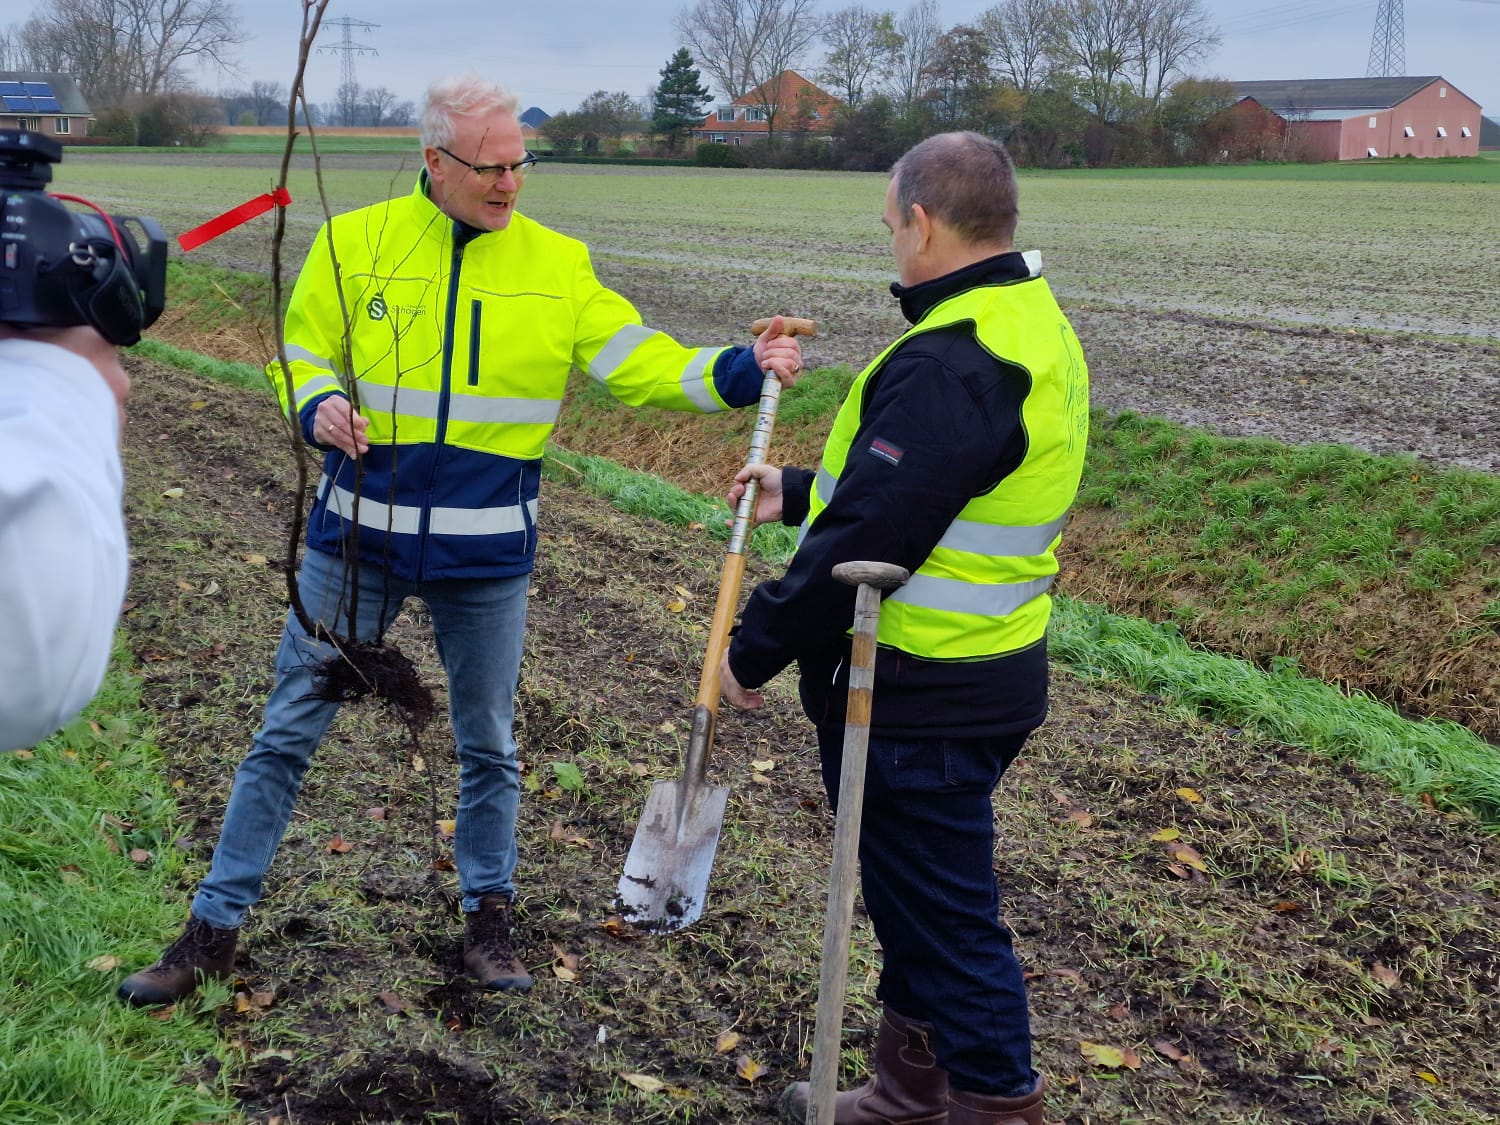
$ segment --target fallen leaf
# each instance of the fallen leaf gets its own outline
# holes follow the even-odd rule
[[[365,812],[366,817],[376,820],[383,820],[387,819],[387,808],[378,806],[367,808]]]
[[[252,1006],[258,1009],[263,1010],[270,1008],[274,1002],[275,996],[274,991],[255,991],[250,994],[250,1001]]]
[[[425,771],[426,767],[425,759],[422,755],[418,754],[413,756],[412,761],[412,767],[415,772],[420,773]]]
[[[674,591],[680,597],[687,600],[691,600],[693,598],[693,594],[681,585],[674,585]]]
[[[718,1034],[715,1043],[715,1054],[728,1054],[738,1046],[741,1040],[740,1034],[732,1030],[726,1030]]]
[[[1418,1070],[1415,1073],[1418,1078],[1431,1084],[1439,1085],[1443,1082],[1438,1075],[1428,1070]]]
[[[1373,966],[1371,972],[1376,981],[1386,988],[1393,988],[1400,984],[1401,979],[1399,970],[1377,960]]]
[[[1075,809],[1067,814],[1066,820],[1075,824],[1082,828],[1090,828],[1094,823],[1094,817],[1088,811],[1080,809]]]
[[[1192,878],[1192,874],[1189,869],[1179,864],[1172,863],[1167,865],[1167,870],[1180,879],[1188,880]]]
[[[549,838],[554,841],[562,841],[565,836],[563,825],[560,819],[553,822],[549,832]]]
[[[621,1072],[619,1076],[633,1087],[648,1093],[658,1093],[666,1088],[666,1083],[660,1079],[644,1074]]]
[[[577,954],[566,952],[559,946],[554,943],[554,951],[558,962],[561,966],[574,972],[578,971],[581,966],[581,957]]]
[[[35,755],[33,751],[29,749],[18,749],[13,752],[15,758],[25,761],[34,759]]]
[[[1197,790],[1190,787],[1182,787],[1174,790],[1175,794],[1184,801],[1191,804],[1201,803],[1204,799]]]
[[[267,556],[255,553],[244,556],[243,562],[255,566],[265,566],[269,564],[269,560]]]
[[[192,591],[194,588],[192,583],[180,579],[175,581],[175,585],[179,590],[188,591]],[[160,659],[170,659],[170,657],[163,657]]]
[[[704,530],[704,523],[694,521],[688,525],[688,529],[693,531]]]
[[[556,978],[565,981],[575,981],[579,978],[577,971],[562,965],[553,965],[552,970]]]
[[[1201,855],[1197,850],[1184,843],[1174,843],[1167,849],[1169,855],[1175,860],[1182,864],[1201,872],[1207,873],[1208,868]]]
[[[1047,970],[1045,975],[1069,980],[1080,985],[1084,983],[1083,977],[1079,971],[1068,968],[1052,968]]]
[[[434,822],[434,826],[439,836],[445,839],[453,837],[456,833],[456,819],[441,819]]]
[[[752,1084],[767,1073],[767,1069],[748,1055],[741,1055],[736,1061],[736,1072],[739,1077]]]
[[[1130,1009],[1125,1003],[1121,1002],[1111,1006],[1105,1013],[1107,1017],[1116,1022],[1122,1022],[1130,1017]]]
[[[685,599],[678,597],[667,603],[666,607],[670,613],[680,613],[685,610],[687,604]]]
[[[1123,1068],[1140,1069],[1141,1061],[1137,1052],[1130,1048],[1117,1048],[1112,1046],[1084,1041],[1080,1041],[1080,1051],[1086,1059],[1095,1065],[1109,1069],[1118,1069]]]
[[[642,762],[632,762],[630,765],[631,772],[640,778],[648,775],[650,771],[648,766]]]
[[[335,833],[326,846],[326,850],[331,853],[343,854],[353,850],[353,845],[344,840],[340,833]]]
[[[220,591],[220,584],[215,580],[211,580],[207,587],[204,588],[203,593],[206,596],[212,596]]]
[[[182,498],[184,494],[184,489],[179,486],[166,489],[161,494],[163,498],[176,500]]]
[[[1162,1039],[1153,1041],[1152,1047],[1157,1053],[1172,1061],[1179,1061],[1187,1057],[1188,1053],[1169,1041]]]
[[[120,958],[115,955],[106,954],[95,957],[86,963],[86,967],[98,972],[109,972],[118,968],[122,963]]]
[[[762,786],[770,786],[772,781],[763,773],[753,773],[750,776],[751,782]]]
[[[62,760],[69,761],[75,761],[79,758],[76,751],[69,749],[64,749],[59,752],[59,756]]]
[[[133,862],[137,864],[145,864],[150,862],[152,858],[151,852],[145,849],[137,848],[133,848],[128,853],[128,858]]]
[[[237,1014],[243,1014],[251,1011],[251,1004],[249,994],[243,991],[235,993],[234,1000],[234,1009]]]
[[[397,1014],[407,1010],[407,1005],[395,992],[385,991],[376,995],[389,1014]]]
[[[758,772],[769,771],[775,767],[776,763],[773,759],[757,759],[750,762],[751,769]]]
[[[602,928],[613,937],[620,938],[635,936],[634,930],[620,915],[616,914],[608,917],[600,924]]]
[[[198,411],[204,409],[207,404],[206,400],[195,400],[189,403],[189,410]]]
[[[1151,840],[1157,842],[1170,842],[1179,838],[1181,834],[1179,829],[1174,827],[1170,827],[1159,830],[1150,836]]]
[[[1303,904],[1297,901],[1283,900],[1275,903],[1271,908],[1272,911],[1278,913],[1289,913],[1301,910]]]

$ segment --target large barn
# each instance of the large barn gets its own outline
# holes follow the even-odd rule
[[[1260,149],[1273,148],[1280,151],[1258,153],[1260,158],[1325,161],[1407,156],[1424,157],[1477,156],[1481,122],[1481,105],[1439,76],[1424,76],[1234,82],[1237,104],[1229,111],[1240,137],[1253,139]]]

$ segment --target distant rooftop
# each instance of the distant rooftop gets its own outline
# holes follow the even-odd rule
[[[535,128],[541,128],[552,116],[537,106],[533,106],[526,109],[520,116],[521,123]]]
[[[1346,111],[1350,114],[1371,110],[1388,109],[1406,100],[1428,85],[1441,80],[1439,76],[1327,79],[1310,79],[1233,82],[1236,97],[1251,97],[1264,107],[1278,113],[1293,111],[1308,113],[1323,111]]]

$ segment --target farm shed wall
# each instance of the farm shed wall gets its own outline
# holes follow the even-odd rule
[[[1481,116],[1479,104],[1440,78],[1392,108],[1361,113],[1344,119],[1338,159],[1364,159],[1372,147],[1380,157],[1404,156],[1427,157],[1478,156]],[[1463,136],[1464,128],[1470,132],[1468,137]]]

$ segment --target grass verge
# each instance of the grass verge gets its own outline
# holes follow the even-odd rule
[[[102,691],[83,717],[33,749],[0,755],[0,1119],[8,1125],[172,1125],[230,1119],[234,1103],[218,1080],[223,1049],[212,1022],[195,1014],[223,1004],[225,989],[205,989],[191,1009],[145,1012],[127,1007],[113,997],[121,966],[147,963],[158,951],[154,936],[181,924],[174,884],[182,864],[172,838],[177,815],[133,677],[120,670],[125,656],[119,651]]]

